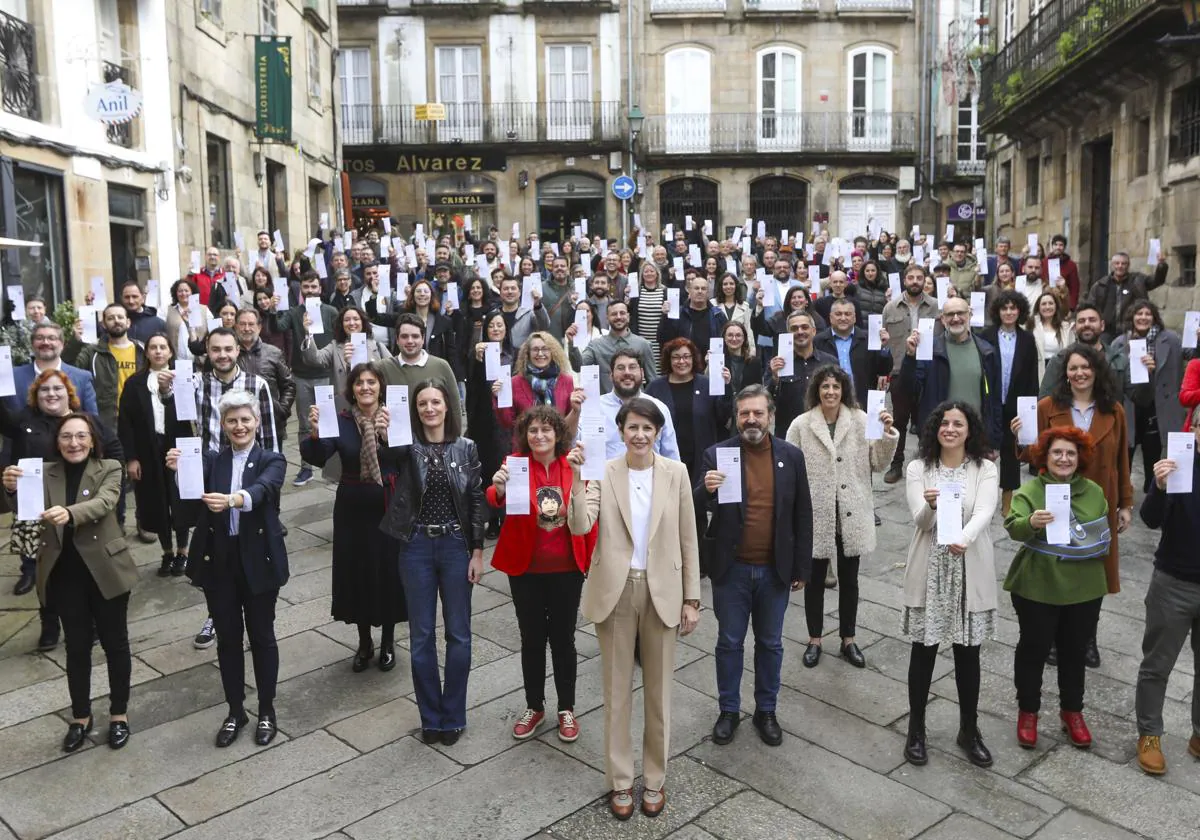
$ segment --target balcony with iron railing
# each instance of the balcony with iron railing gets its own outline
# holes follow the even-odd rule
[[[639,139],[640,150],[649,157],[694,156],[732,156],[769,153],[806,154],[910,154],[916,150],[916,121],[913,113],[879,112],[821,112],[817,113],[732,113],[657,115],[646,117]]]
[[[723,17],[726,10],[726,0],[650,0],[650,13],[652,17],[666,16],[689,17],[699,16],[708,17]]]
[[[134,135],[134,124],[137,118],[129,122],[106,125],[106,137],[109,143],[127,148],[133,148],[135,142]],[[135,87],[134,76],[132,69],[112,62],[101,60],[102,80],[105,83],[120,81],[132,88]]]
[[[820,0],[744,0],[744,11],[747,16],[770,15],[814,14],[820,11]]]
[[[445,103],[446,119],[437,121],[417,120],[415,105],[341,106],[342,142],[347,145],[430,145],[447,143],[494,144],[578,143],[618,147],[625,139],[623,112],[620,102],[511,102],[507,103]]]
[[[835,9],[840,14],[867,15],[907,15],[913,13],[913,0],[835,0]]]
[[[986,146],[982,143],[976,142],[972,150],[972,144],[959,144],[955,135],[943,135],[936,138],[935,151],[935,181],[975,181],[982,180],[986,172]]]
[[[1072,107],[1074,96],[1046,96],[1047,88],[1065,80],[1075,80],[1079,91],[1096,90],[1097,84],[1121,79],[1120,67],[1128,63],[1145,67],[1146,49],[1154,50],[1153,39],[1184,26],[1178,5],[1164,0],[1052,0],[1005,44],[994,44],[991,56],[985,56],[982,67],[980,94],[980,113],[984,131],[1020,131],[1021,123],[1033,117],[1036,111]],[[1095,107],[1082,98],[1078,103],[1086,110]]]
[[[41,104],[37,70],[36,43],[36,33],[32,25],[14,16],[0,11],[0,104],[4,111],[33,120],[41,120]]]

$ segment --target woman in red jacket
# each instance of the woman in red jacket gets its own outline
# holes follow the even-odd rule
[[[1191,431],[1194,424],[1197,420],[1195,408],[1200,404],[1200,359],[1192,359],[1186,366],[1179,394],[1180,403],[1187,409],[1183,431]]]
[[[570,439],[574,438],[577,427],[579,407],[582,397],[582,390],[578,398],[572,396],[575,388],[568,359],[561,344],[549,332],[537,331],[532,333],[520,348],[512,368],[512,390],[513,404],[511,408],[496,408],[495,395],[499,393],[501,381],[493,382],[493,406],[502,429],[510,429],[526,409],[536,405],[549,405],[565,417]],[[514,447],[521,435],[514,433]]]
[[[522,667],[527,706],[513,727],[513,738],[523,741],[535,735],[544,719],[546,641],[551,648],[558,705],[558,738],[571,743],[579,737],[579,727],[573,713],[577,662],[574,636],[583,583],[595,543],[595,530],[584,536],[572,536],[567,526],[567,507],[574,475],[566,459],[573,438],[562,415],[551,406],[537,405],[522,413],[516,424],[515,455],[530,458],[529,513],[520,515],[510,512],[504,520],[492,560],[493,567],[509,575],[511,593],[520,631]],[[501,466],[486,492],[488,503],[503,508],[509,475],[506,464]]]

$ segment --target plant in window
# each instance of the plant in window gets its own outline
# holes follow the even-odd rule
[[[1075,51],[1078,44],[1078,39],[1074,32],[1068,30],[1062,33],[1057,42],[1057,52],[1061,61],[1065,63]]]

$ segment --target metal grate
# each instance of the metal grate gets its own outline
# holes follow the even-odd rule
[[[750,214],[754,219],[764,221],[769,234],[779,236],[784,229],[792,233],[807,230],[808,185],[801,180],[784,176],[776,176],[761,179],[750,184]]]
[[[125,123],[113,124],[106,126],[106,135],[108,142],[127,148],[133,148],[133,121]],[[107,61],[102,61],[102,78],[105,83],[117,81],[122,81],[130,87],[134,87],[132,71],[120,65]]]
[[[1200,80],[1176,89],[1172,92],[1170,138],[1170,159],[1175,160],[1183,160],[1200,154]]]
[[[673,224],[676,230],[685,230],[685,217],[690,215],[698,226],[705,220],[713,220],[714,234],[720,227],[718,200],[718,185],[714,182],[692,177],[682,177],[663,181],[659,186],[660,222],[664,229],[667,223]]]
[[[0,89],[0,103],[5,111],[33,120],[41,120],[37,69],[35,31],[30,24],[4,12],[0,12]]]

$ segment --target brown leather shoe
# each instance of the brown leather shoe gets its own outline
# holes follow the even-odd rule
[[[630,819],[634,811],[634,802],[632,794],[632,789],[625,789],[621,790],[615,790],[610,793],[610,809],[612,813],[618,820],[623,821]]]
[[[655,791],[647,789],[643,791],[642,808],[642,812],[646,817],[653,818],[659,816],[665,806],[666,799],[665,788]]]
[[[1151,775],[1162,775],[1166,773],[1166,766],[1165,757],[1161,749],[1160,736],[1148,735],[1139,736],[1137,748],[1138,753],[1137,757],[1139,765],[1144,772]]]
[[[1193,735],[1190,739],[1188,745],[1188,752],[1195,758],[1200,759],[1200,735]]]

